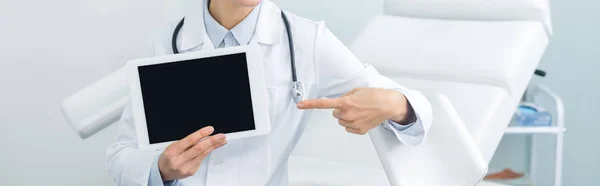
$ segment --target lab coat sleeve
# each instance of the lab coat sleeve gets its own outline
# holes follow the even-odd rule
[[[130,103],[125,108],[120,120],[116,123],[118,130],[115,142],[108,147],[107,154],[107,160],[106,169],[109,174],[119,186],[149,186],[150,174],[153,163],[161,152],[152,150],[145,151],[138,148],[137,143],[137,138],[135,132],[132,113]],[[160,174],[152,176],[158,176],[160,180]]]
[[[148,150],[150,151],[144,151],[138,148],[137,141],[133,119],[131,104],[128,104],[124,109],[120,119],[115,124],[117,128],[117,133],[115,141],[108,147],[106,154],[107,158],[106,163],[106,170],[116,183],[120,186],[150,186],[163,185],[158,167],[157,160],[160,151]],[[152,44],[152,40],[149,36],[149,42],[151,47],[146,48],[145,56],[154,56],[154,49]],[[151,174],[153,167],[157,169]]]
[[[315,40],[315,67],[316,85],[319,92],[318,97],[338,97],[355,88],[362,87],[375,87],[395,90],[404,94],[414,110],[417,117],[416,122],[403,126],[389,120],[382,123],[382,125],[396,136],[402,144],[413,145],[419,145],[423,140],[432,122],[432,111],[431,106],[426,97],[419,92],[400,85],[387,77],[380,75],[376,69],[371,65],[362,63],[343,43],[336,38],[330,30],[326,28],[323,22],[318,23]]]

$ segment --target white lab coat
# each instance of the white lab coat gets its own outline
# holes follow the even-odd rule
[[[287,160],[303,131],[311,111],[297,109],[290,94],[292,83],[288,42],[279,8],[271,2],[264,0],[255,33],[250,43],[258,43],[262,50],[270,103],[271,131],[269,135],[231,141],[227,145],[214,151],[203,162],[197,173],[193,176],[179,181],[179,185],[209,186],[250,185],[287,185]],[[398,145],[405,144],[418,145],[425,135],[413,136],[408,134],[412,130],[422,130],[426,133],[431,123],[431,108],[426,98],[419,92],[405,88],[379,74],[372,66],[361,63],[325,26],[323,22],[310,21],[287,12],[295,43],[297,76],[306,86],[305,99],[313,99],[323,97],[336,97],[358,87],[376,87],[394,89],[405,94],[419,118],[420,123],[402,132],[391,128],[391,122],[381,124],[389,130],[388,135],[396,136]],[[143,151],[138,149],[130,106],[127,106],[118,125],[118,133],[116,141],[107,151],[107,170],[119,185],[144,186],[148,184],[150,171],[160,151]],[[184,52],[213,49],[214,48],[205,30],[203,22],[202,0],[185,0],[185,23],[178,37],[179,51]],[[179,20],[173,20],[173,22],[151,36],[150,55],[165,55],[172,54],[171,39],[175,26]],[[223,118],[223,122],[227,122],[227,118]]]

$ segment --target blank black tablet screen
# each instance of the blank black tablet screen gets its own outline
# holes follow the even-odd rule
[[[215,127],[215,133],[230,133],[255,129],[254,119],[246,57],[245,53],[228,55],[161,64],[142,66],[138,67],[149,139],[150,144],[179,140],[207,125]]]

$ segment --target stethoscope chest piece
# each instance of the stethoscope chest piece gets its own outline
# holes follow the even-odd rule
[[[300,81],[294,81],[293,83],[292,92],[292,96],[293,100],[295,103],[299,103],[303,101],[304,100],[305,90],[304,84]]]

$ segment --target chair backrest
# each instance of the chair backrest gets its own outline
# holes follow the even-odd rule
[[[533,74],[544,52],[549,40],[543,25],[537,21],[492,21],[436,19],[382,15],[374,18],[352,44],[352,50],[359,59],[376,67],[383,74],[409,87],[422,91],[433,91],[446,94],[457,108],[469,131],[480,148],[486,161],[490,160],[501,138],[503,129],[507,126],[515,109]],[[420,81],[422,83],[410,83]]]

